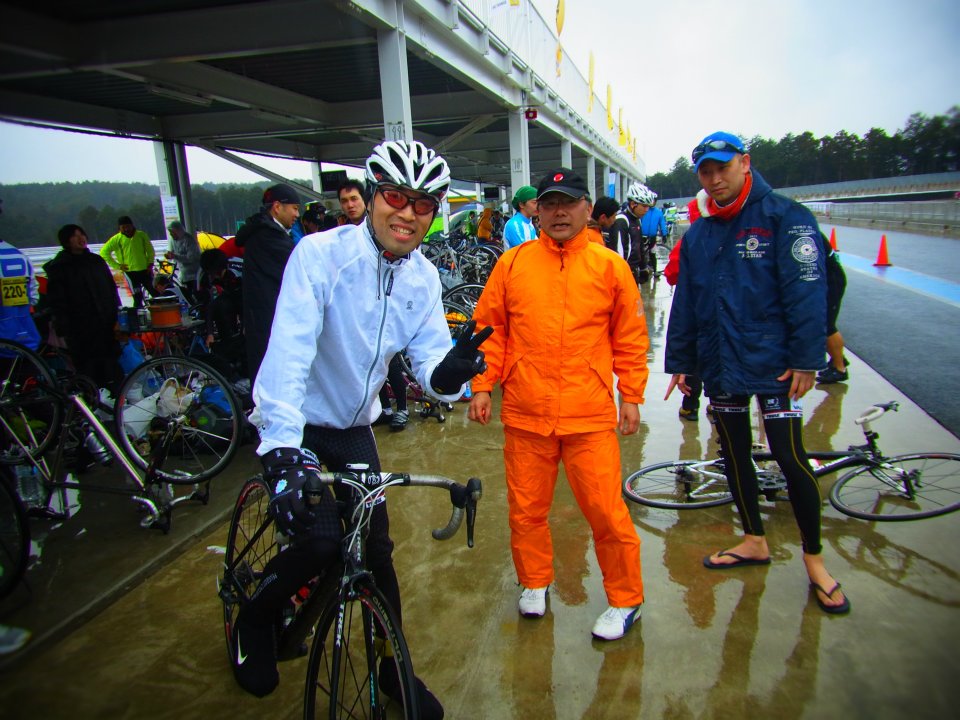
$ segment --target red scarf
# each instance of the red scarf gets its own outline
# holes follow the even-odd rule
[[[750,193],[752,186],[752,173],[747,173],[744,184],[738,196],[735,201],[726,206],[719,206],[711,196],[707,200],[707,204],[708,216],[728,221],[735,217],[741,210]]]

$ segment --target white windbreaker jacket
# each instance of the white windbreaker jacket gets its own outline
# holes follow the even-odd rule
[[[285,269],[267,351],[254,385],[255,419],[261,438],[258,455],[279,447],[301,447],[304,424],[340,429],[370,424],[381,412],[378,393],[386,378],[389,362],[395,353],[406,349],[417,380],[423,388],[430,388],[429,377],[452,346],[441,302],[442,288],[436,268],[417,250],[405,258],[391,263],[383,258],[364,222],[306,236],[295,247]],[[455,395],[434,395],[450,403],[461,396],[463,389]]]

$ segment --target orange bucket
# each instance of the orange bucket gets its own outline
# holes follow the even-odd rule
[[[181,310],[179,302],[176,297],[161,297],[150,301],[148,305],[151,317],[151,325],[156,328],[176,327],[181,325]]]

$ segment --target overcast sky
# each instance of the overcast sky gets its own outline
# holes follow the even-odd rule
[[[595,89],[604,100],[608,81],[613,86],[614,114],[621,105],[649,174],[669,170],[680,155],[687,155],[703,136],[717,129],[775,139],[809,130],[819,137],[845,130],[862,136],[873,126],[895,133],[912,113],[943,114],[960,102],[960,3],[955,0],[679,0],[566,0],[562,45],[586,77],[591,50],[595,59]],[[157,182],[156,162],[150,142],[81,136],[73,133],[33,129],[0,122],[0,183],[97,180]],[[192,182],[249,182],[262,178],[200,150],[187,148]],[[310,177],[306,163],[257,161],[291,177]],[[555,15],[556,0],[532,0],[551,24]]]

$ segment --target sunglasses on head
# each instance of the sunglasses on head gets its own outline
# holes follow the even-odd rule
[[[418,215],[427,215],[438,212],[439,207],[439,202],[434,198],[430,196],[420,196],[414,197],[407,194],[396,188],[378,188],[379,192],[386,202],[393,208],[399,210],[403,209],[408,205],[413,205],[414,212]]]
[[[692,151],[692,159],[695,164],[706,154],[713,151],[743,153],[744,149],[740,146],[724,140],[713,140],[699,145]]]

